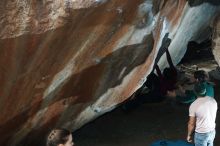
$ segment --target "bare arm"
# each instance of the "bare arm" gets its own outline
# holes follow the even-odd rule
[[[189,117],[188,126],[187,139],[188,142],[192,142],[192,135],[194,131],[196,124],[196,118],[191,116]]]
[[[166,50],[166,55],[168,63],[171,68],[175,68],[174,63],[173,65],[172,59],[169,52],[168,47]]]
[[[163,76],[160,69],[158,65],[156,63],[155,68],[157,73],[160,79],[164,78],[163,77]]]

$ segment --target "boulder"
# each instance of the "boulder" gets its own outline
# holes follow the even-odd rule
[[[184,55],[188,41],[193,40],[202,40],[207,38],[207,31],[219,8],[218,4],[206,2],[195,5],[189,5],[187,0],[169,0],[165,1],[141,0],[21,0],[0,0],[0,7],[0,79],[1,83],[0,88],[0,133],[1,137],[0,142],[2,145],[21,146],[27,145],[36,146],[45,144],[45,137],[49,130],[55,127],[62,127],[71,130],[75,130],[99,116],[112,110],[125,100],[141,86],[142,86],[147,76],[151,71],[155,61],[163,68],[167,65],[163,52],[163,48],[162,41],[165,36],[171,39],[169,50],[175,64],[179,62]],[[208,31],[208,35],[212,33]]]

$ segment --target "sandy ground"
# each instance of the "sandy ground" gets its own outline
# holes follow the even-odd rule
[[[170,140],[185,140],[187,131],[188,109],[187,105],[174,104],[166,103],[159,103],[155,104],[143,104],[130,112],[127,113],[123,111],[121,107],[119,107],[111,112],[106,114],[92,122],[86,125],[73,133],[76,146],[139,146],[150,146],[151,143],[157,140],[161,140],[165,139]],[[216,129],[217,133],[215,140],[215,146],[220,146],[220,115],[218,111],[216,123],[218,124]],[[215,87],[215,97],[220,103],[220,82],[217,82],[217,84]]]
[[[157,140],[165,139],[172,140],[185,140],[188,116],[188,106],[182,105],[172,105],[168,103],[159,103],[157,104],[144,104],[135,109],[129,113],[125,113],[120,107],[109,113],[108,113],[92,122],[86,125],[74,133],[74,139],[76,146],[131,146],[149,146],[153,142]],[[220,146],[220,123],[220,114],[218,114],[216,124],[217,122],[217,134],[215,140],[215,145]],[[219,99],[219,94],[218,95],[218,101]]]

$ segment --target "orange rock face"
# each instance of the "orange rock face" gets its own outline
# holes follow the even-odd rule
[[[45,136],[50,129],[56,127],[63,127],[74,130],[106,112],[111,110],[120,103],[127,99],[133,92],[142,85],[147,75],[150,73],[165,33],[169,33],[169,37],[173,40],[169,49],[176,64],[182,55],[176,57],[175,53],[178,52],[183,55],[184,50],[188,40],[196,37],[200,29],[192,30],[185,26],[185,21],[189,17],[191,12],[196,12],[202,9],[212,9],[208,17],[204,16],[206,22],[214,18],[216,6],[202,6],[195,9],[189,7],[186,1],[180,0],[170,0],[159,3],[150,1],[138,0],[48,0],[41,1],[37,0],[2,0],[0,3],[0,79],[1,83],[0,92],[0,143],[6,145],[25,145],[38,146],[44,143]],[[203,19],[199,19],[197,24],[207,27],[209,23],[201,23]],[[181,36],[181,31],[183,36],[189,32],[193,33],[186,38]],[[196,18],[201,14],[196,13]],[[163,58],[159,61],[163,63]]]

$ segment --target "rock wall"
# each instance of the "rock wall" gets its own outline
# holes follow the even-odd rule
[[[218,15],[215,20],[214,22],[213,29],[213,34],[212,38],[213,42],[213,52],[215,59],[220,67],[220,15]]]
[[[218,12],[219,8],[218,3],[208,2],[199,3],[195,5],[189,5],[188,1],[182,0],[169,0],[165,1],[157,0],[137,0],[133,1],[127,0],[2,0],[0,3],[0,79],[1,83],[0,92],[0,108],[1,112],[0,119],[0,143],[6,145],[29,145],[34,146],[43,145],[45,139],[45,135],[52,127],[63,127],[74,130],[97,117],[113,109],[120,103],[127,99],[132,93],[142,85],[151,70],[156,58],[162,68],[166,66],[166,61],[162,55],[164,50],[160,49],[163,38],[168,35],[172,40],[169,50],[173,58],[174,63],[178,63],[184,54],[189,40],[201,40],[207,38],[207,33],[211,33],[209,30],[210,23]],[[160,55],[162,57],[159,62]]]

